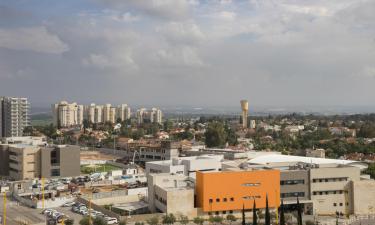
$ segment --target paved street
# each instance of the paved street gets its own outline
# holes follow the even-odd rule
[[[27,207],[20,205],[16,204],[18,203],[9,199],[8,198],[7,205],[7,225],[17,225],[21,223],[19,222],[25,222],[28,224],[37,224],[42,223],[45,221],[44,216],[39,212],[42,210],[38,210]],[[0,204],[1,217],[2,215],[3,217],[3,204]]]
[[[16,202],[9,199],[8,198],[7,205],[7,225],[19,225],[21,221],[27,224],[40,224],[44,223],[45,219],[44,216],[40,212],[43,210],[39,209],[34,209],[20,205]],[[61,207],[57,208],[54,208],[58,211],[63,213],[67,215],[75,221],[75,224],[79,224],[79,222],[82,218],[82,215],[78,214],[72,212],[70,207]],[[3,216],[3,204],[0,204],[0,208],[1,216]]]

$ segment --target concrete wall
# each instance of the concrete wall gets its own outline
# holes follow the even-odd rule
[[[309,171],[307,170],[287,170],[283,171],[283,169],[280,173],[280,182],[295,181],[299,180],[297,181],[303,180],[304,184],[286,184],[280,185],[280,195],[284,194],[300,192],[304,193],[304,197],[300,196],[299,197],[300,200],[306,200],[310,199],[310,188]],[[296,197],[283,197],[283,199],[287,201],[290,200],[296,200]]]
[[[8,145],[0,145],[0,175],[3,176],[9,176],[9,156]],[[1,127],[0,125],[0,129],[1,131]],[[0,104],[1,106],[1,102]]]
[[[356,181],[352,182],[353,190],[353,196],[354,214],[374,214],[375,212],[375,181],[373,180],[364,180],[360,181]]]
[[[68,177],[79,176],[80,174],[80,150],[79,146],[66,146],[68,147],[60,148],[60,169],[61,177]]]
[[[350,183],[352,181],[360,181],[360,169],[357,167],[327,167],[325,168],[315,168],[310,170],[311,195],[314,205],[314,213],[321,215],[332,215],[336,213],[336,211],[341,212],[345,214],[351,214],[353,207],[351,199],[352,191]],[[346,179],[341,181],[338,179]],[[335,191],[337,193],[331,193]]]

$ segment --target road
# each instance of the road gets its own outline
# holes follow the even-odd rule
[[[18,204],[19,203],[8,198],[7,203],[7,217],[7,225],[18,225],[21,223],[32,225],[33,224],[45,224],[45,219],[44,215],[41,214],[42,209],[35,209],[31,208]],[[63,213],[67,215],[71,218],[74,219],[74,224],[79,224],[79,222],[83,217],[82,215],[78,214],[72,212],[70,207],[60,207],[58,208],[54,208],[58,211]],[[0,212],[1,218],[3,215],[3,204],[0,204]]]

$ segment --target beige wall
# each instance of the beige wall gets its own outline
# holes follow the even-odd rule
[[[356,181],[360,180],[360,169],[356,167],[329,167],[327,168],[315,168],[311,169],[310,173],[311,193],[311,198],[314,204],[314,213],[321,215],[331,215],[336,213],[336,211],[341,212],[345,214],[351,214],[353,210],[352,200],[351,202],[352,189],[350,183],[352,181]],[[336,191],[336,193],[332,192]]]
[[[9,171],[9,175],[16,180],[31,179],[35,178],[40,176],[40,147],[20,147],[10,146],[9,150],[10,154],[9,159],[10,159],[9,164],[10,169]]]
[[[354,193],[353,191],[353,196],[354,214],[374,214],[375,212],[375,180],[365,180],[361,181],[356,181],[352,182]]]

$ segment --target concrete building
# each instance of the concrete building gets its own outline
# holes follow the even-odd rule
[[[254,120],[250,120],[250,124],[249,128],[254,129],[256,128],[256,121]]]
[[[78,146],[63,146],[45,147],[21,144],[1,144],[0,149],[0,171],[2,176],[8,176],[15,180],[33,179],[40,177],[50,178],[53,177],[63,177],[80,176],[80,150]]]
[[[306,157],[324,158],[325,158],[325,150],[323,149],[306,149]]]
[[[110,122],[112,121],[111,116],[111,104],[105,104],[103,108],[103,120],[101,121],[106,122]]]
[[[126,104],[122,104],[117,107],[116,118],[122,120],[120,121],[124,121],[130,119],[131,114],[131,110],[129,106]]]
[[[84,109],[83,105],[79,105],[75,102],[70,104],[66,101],[61,101],[60,103],[54,104],[52,106],[53,122],[55,126],[60,127],[69,127],[81,125],[83,124],[84,110]]]
[[[194,196],[195,191],[194,182],[188,177],[182,175],[160,174],[148,174],[148,194],[149,210],[154,213],[156,212],[163,213],[172,213],[176,215],[179,214],[185,215],[191,218],[195,217],[197,214],[197,209],[195,208],[194,201],[195,197]]]
[[[138,124],[142,124],[144,121],[146,113],[146,109],[144,108],[140,108],[142,109],[138,109],[136,113],[137,122]]]
[[[242,115],[241,113],[242,123],[242,128],[247,128],[248,126],[248,101],[246,100],[241,100],[240,103],[241,103]]]
[[[150,121],[151,123],[155,123],[162,124],[162,111],[160,109],[156,108],[152,108],[151,112],[150,113]]]
[[[280,203],[280,197],[278,193],[280,193],[280,170],[257,170],[255,171],[233,171],[211,172],[197,172],[196,179],[196,183],[197,207],[209,215],[214,214],[218,215],[223,214],[238,212],[242,210],[244,206],[247,209],[252,209],[254,200],[256,203],[256,208],[266,208],[266,196],[268,196],[269,207],[272,208],[279,207]]]
[[[30,106],[27,98],[7,97],[0,97],[0,125],[0,133],[1,137],[15,137],[23,135],[23,131],[25,127],[30,126],[29,111]]]
[[[195,178],[196,171],[220,171],[222,167],[221,161],[224,160],[223,155],[207,155],[205,156],[187,157],[173,158],[172,160],[156,161],[146,163],[146,174],[155,173],[182,174],[189,177]]]

